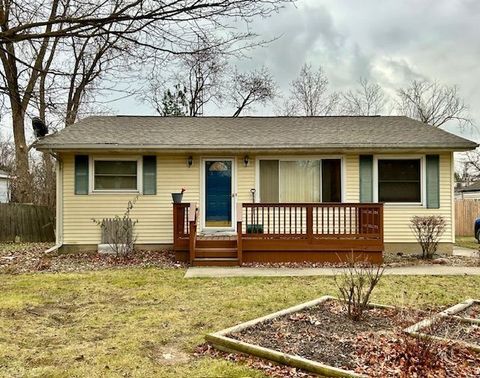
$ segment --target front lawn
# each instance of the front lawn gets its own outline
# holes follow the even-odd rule
[[[205,334],[308,300],[327,294],[335,294],[332,277],[197,279],[183,279],[184,269],[135,268],[81,273],[45,273],[14,275],[0,275],[0,376],[119,376],[136,377],[151,376],[174,377],[264,377],[263,373],[235,363],[206,357],[194,357],[193,352],[196,346],[202,342]],[[398,305],[402,303],[418,307],[449,306],[470,297],[479,296],[480,277],[409,277],[385,276],[375,293],[373,301]]]
[[[479,245],[477,241],[473,236],[469,237],[465,237],[457,236],[455,238],[455,245],[466,248],[477,250],[479,249]]]

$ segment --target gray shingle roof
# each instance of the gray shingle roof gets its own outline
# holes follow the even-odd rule
[[[363,149],[388,148],[437,148],[455,150],[466,150],[475,148],[477,144],[468,140],[409,118],[400,116],[382,116],[360,117],[341,116],[323,117],[164,117],[150,116],[95,116],[84,119],[57,133],[46,137],[36,143],[37,149],[99,149],[103,148],[128,149],[140,148],[149,149],[266,149],[332,149],[355,148]]]

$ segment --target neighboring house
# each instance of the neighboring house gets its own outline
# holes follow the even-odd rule
[[[0,203],[6,203],[10,202],[10,177],[8,173],[2,170],[0,170]]]
[[[480,199],[480,181],[476,181],[469,185],[464,187],[456,188],[455,193],[455,198],[458,199]]]
[[[137,243],[143,247],[174,246],[178,258],[200,264],[232,264],[255,261],[336,261],[354,251],[360,252],[373,261],[381,261],[383,250],[390,253],[419,251],[410,227],[410,219],[415,215],[441,215],[447,220],[447,227],[440,244],[441,251],[451,252],[455,234],[453,222],[454,151],[467,151],[477,147],[476,143],[405,117],[393,116],[347,117],[199,117],[99,116],[87,118],[53,135],[47,136],[35,144],[37,149],[54,152],[58,157],[57,243],[66,249],[93,249],[101,240],[100,229],[91,219],[112,217],[124,212],[128,201],[140,195],[131,216],[139,221],[136,226]],[[185,187],[184,203],[172,205],[171,193],[178,192]]]

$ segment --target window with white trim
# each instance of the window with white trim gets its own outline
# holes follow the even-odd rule
[[[326,159],[306,160],[297,160],[287,159],[283,160],[259,159],[259,179],[260,199],[262,203],[317,202],[341,202],[342,195],[341,164],[341,159],[336,158],[334,159],[324,158]]]
[[[378,201],[390,203],[421,203],[422,199],[421,170],[421,158],[409,159],[389,159],[378,159]]]
[[[140,191],[140,187],[139,172],[141,172],[139,159],[102,159],[93,159],[93,191]]]

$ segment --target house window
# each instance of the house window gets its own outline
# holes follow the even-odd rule
[[[139,160],[113,160],[95,159],[93,162],[93,174],[94,178],[93,189],[95,191],[139,191],[139,179],[138,172],[140,171],[139,166]]]
[[[260,199],[263,203],[294,202],[341,202],[341,159],[320,159],[316,160],[259,160],[260,170],[259,180],[260,190]]]
[[[421,159],[378,159],[378,202],[403,203],[421,203]]]

